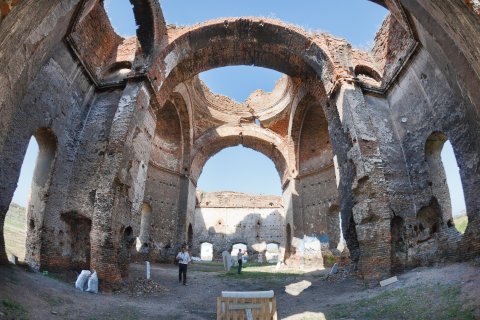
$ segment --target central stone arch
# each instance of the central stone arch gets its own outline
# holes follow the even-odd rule
[[[190,174],[193,181],[197,182],[205,164],[211,157],[223,149],[229,147],[240,145],[253,149],[263,154],[274,162],[275,166],[283,184],[290,178],[290,168],[294,168],[294,158],[290,157],[289,145],[278,135],[272,131],[264,129],[252,124],[242,125],[230,125],[226,124],[217,128],[210,129],[197,139],[193,149]]]
[[[148,75],[156,92],[160,106],[166,101],[175,87],[180,83],[185,81],[202,72],[215,68],[233,65],[253,65],[273,69],[293,77],[320,80],[323,84],[323,93],[330,91],[334,87],[335,78],[334,65],[329,55],[326,40],[321,38],[312,39],[303,29],[272,19],[250,18],[230,18],[210,21],[180,30],[173,35],[169,44],[155,60],[154,67],[150,69]]]

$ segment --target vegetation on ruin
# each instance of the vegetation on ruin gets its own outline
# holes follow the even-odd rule
[[[468,219],[467,215],[463,215],[454,218],[454,223],[456,228],[459,232],[464,233],[466,229],[468,223]]]
[[[15,255],[21,259],[23,259],[25,252],[26,230],[26,208],[23,207],[12,202],[6,215],[4,225],[5,239],[7,246],[7,253]]]
[[[344,318],[365,319],[409,319],[426,320],[435,319],[439,320],[444,319],[450,319],[465,320],[474,319],[473,311],[462,308],[461,292],[461,288],[455,285],[441,284],[431,284],[433,285],[408,287],[390,291],[386,291],[376,296],[347,303],[336,305],[326,312],[326,319],[340,319]]]

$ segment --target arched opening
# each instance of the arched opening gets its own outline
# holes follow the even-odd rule
[[[452,145],[445,134],[439,132],[435,132],[427,139],[425,147],[425,160],[428,166],[429,178],[428,184],[432,191],[433,196],[437,199],[442,214],[441,218],[443,223],[447,223],[447,227],[454,227],[462,233],[465,232],[468,222],[464,194],[459,169],[453,149]]]
[[[45,205],[48,199],[48,193],[57,147],[57,140],[52,130],[48,128],[38,128],[31,138],[24,158],[16,190],[9,211],[6,216],[4,227],[4,237],[7,253],[17,258],[21,261],[25,261],[35,268],[39,268],[41,261],[42,239],[41,235],[44,216]]]
[[[182,169],[183,141],[183,134],[180,119],[175,105],[173,101],[168,101],[159,112],[157,116],[157,121],[155,135],[152,141],[152,152],[150,158],[150,162],[159,168],[178,172]]]
[[[127,226],[126,228],[122,228],[120,234],[120,240],[118,256],[120,270],[122,277],[126,277],[128,274],[130,259],[131,251],[134,244],[135,240],[133,233],[133,230],[131,226]]]
[[[378,29],[388,12],[384,7],[368,1],[346,0],[342,2],[332,1],[325,2],[299,1],[295,2],[285,1],[280,2],[271,0],[261,2],[253,0],[238,2],[216,2],[210,1],[206,3],[193,0],[178,1],[172,0],[162,1],[162,7],[167,24],[186,25],[193,25],[203,21],[227,17],[236,17],[240,16],[251,17],[264,17],[278,19],[302,26],[307,30],[318,32],[327,31],[352,41],[358,47],[367,47],[373,40]],[[356,28],[350,28],[340,21],[356,21]],[[369,17],[369,19],[358,19],[359,15]]]
[[[151,218],[152,210],[151,206],[147,203],[143,203],[142,207],[141,214],[140,233],[137,239],[136,248],[137,252],[148,253],[149,249],[150,238],[150,234]]]
[[[202,261],[212,261],[213,259],[213,244],[208,242],[202,242],[200,246],[200,257]]]
[[[230,251],[231,256],[235,258],[235,262],[237,260],[236,258],[238,254],[238,253],[240,249],[243,253],[247,252],[248,248],[247,244],[243,243],[236,243],[234,244],[233,244],[231,252]]]
[[[278,172],[272,161],[260,152],[239,146],[226,148],[214,155],[206,162],[198,183],[196,207],[195,212],[195,231],[196,241],[212,243],[218,253],[225,251],[230,251],[232,244],[241,242],[243,245],[235,245],[232,254],[235,258],[239,247],[243,249],[251,248],[253,255],[265,254],[268,243],[285,243],[285,211],[283,207],[282,191]],[[278,249],[276,253],[278,260]]]
[[[270,263],[276,263],[279,261],[280,247],[278,243],[273,242],[271,243],[267,243],[266,248],[265,257],[267,262]]]
[[[31,137],[23,162],[17,186],[8,211],[5,218],[3,233],[5,242],[5,247],[7,255],[13,263],[17,259],[21,262],[25,261],[26,251],[27,223],[32,231],[35,227],[35,222],[32,218],[28,224],[27,217],[27,210],[31,195],[31,189],[34,173],[35,163],[37,162],[39,147],[37,142],[34,136]]]

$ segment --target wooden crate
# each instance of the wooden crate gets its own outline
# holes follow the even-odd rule
[[[221,297],[217,297],[217,320],[277,320],[276,300],[275,297],[269,298],[243,298]]]

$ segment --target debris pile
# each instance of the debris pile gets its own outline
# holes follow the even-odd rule
[[[146,295],[153,295],[155,296],[165,292],[169,292],[169,289],[161,285],[156,281],[152,279],[147,279],[141,277],[134,279],[125,281],[120,289],[115,293],[123,293],[127,294],[132,297],[138,297]]]

